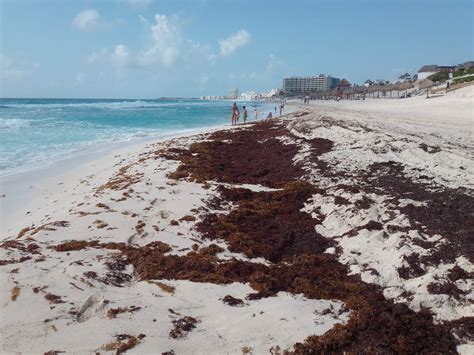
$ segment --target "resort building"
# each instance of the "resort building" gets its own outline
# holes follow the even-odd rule
[[[320,74],[319,76],[305,77],[291,77],[283,79],[283,91],[287,93],[304,93],[308,92],[329,91],[336,87],[340,80],[327,75]]]
[[[229,92],[228,99],[234,99],[234,100],[239,98],[240,94],[239,91],[240,90],[236,88],[234,89],[233,89]]]
[[[407,71],[406,73],[401,75],[398,79],[402,81],[411,81],[413,79],[411,75]]]
[[[447,73],[454,71],[455,67],[456,66],[446,66],[430,65],[426,65],[424,66],[418,70],[418,79],[421,80],[428,78],[430,75],[435,74],[439,72],[449,72]]]
[[[474,68],[474,61],[469,61],[467,62],[466,62],[457,66],[456,69],[457,70]]]
[[[375,82],[369,79],[368,78],[365,82],[364,80],[363,86],[368,87],[375,84]]]

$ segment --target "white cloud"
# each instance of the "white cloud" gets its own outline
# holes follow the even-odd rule
[[[152,44],[150,48],[141,51],[138,55],[138,60],[139,64],[146,65],[153,64],[158,62],[166,66],[172,66],[178,58],[180,54],[180,47],[182,43],[181,31],[176,19],[171,19],[164,15],[156,14],[155,19],[156,23],[151,26]]]
[[[140,20],[141,23],[147,26],[149,25],[148,20],[143,16],[139,14],[138,16]]]
[[[213,53],[210,53],[206,55],[206,59],[212,64],[214,64],[216,60],[217,56],[217,55]]]
[[[241,29],[240,31],[223,40],[219,41],[220,49],[220,54],[223,56],[228,56],[232,54],[239,48],[247,44],[250,39],[250,35],[245,29]]]
[[[80,13],[76,15],[72,22],[72,26],[76,28],[77,29],[85,31],[85,30],[89,30],[93,28],[98,24],[100,16],[97,10],[93,9],[90,9],[82,11]]]
[[[104,48],[97,52],[93,52],[88,55],[86,59],[87,63],[90,64],[96,63],[103,59],[107,57],[108,51],[106,48]]]
[[[86,59],[87,63],[91,64],[97,62],[99,59],[99,54],[96,52],[92,52],[92,53],[88,55]]]
[[[114,50],[111,56],[111,61],[114,66],[118,69],[119,69],[129,64],[131,59],[130,54],[128,49],[125,45],[121,44],[115,46]]]
[[[192,61],[190,62],[199,62],[212,65],[216,63],[217,55],[213,53],[211,48],[207,45],[203,45],[197,42],[191,41],[193,40],[188,40],[186,50],[186,57]]]
[[[21,79],[25,76],[25,72],[23,70],[14,68],[10,68],[8,69],[2,69],[1,73],[1,77],[5,78],[6,79]]]
[[[10,79],[15,80],[24,78],[26,74],[27,73],[23,70],[18,68],[12,59],[4,55],[0,54],[0,79]]]
[[[110,50],[104,49],[90,53],[85,59],[86,63],[93,64],[104,62],[111,63],[118,73],[125,67],[153,67],[155,71],[159,66],[170,68],[179,61],[181,71],[193,71],[196,67],[204,68],[215,63],[218,56],[213,53],[210,46],[201,44],[185,38],[182,33],[182,28],[180,19],[176,16],[171,16],[156,14],[152,23],[150,23],[141,15],[138,16],[148,32],[149,36],[149,45],[136,52],[130,51],[125,44],[119,44]],[[202,80],[207,81],[206,76],[203,76]]]
[[[128,4],[132,6],[141,7],[145,7],[149,6],[152,2],[152,0],[127,0]]]

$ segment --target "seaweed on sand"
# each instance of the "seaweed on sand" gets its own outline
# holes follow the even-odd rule
[[[327,247],[334,246],[332,242],[317,234],[314,227],[319,221],[302,212],[305,202],[316,192],[324,194],[325,191],[299,179],[304,176],[304,169],[293,164],[293,159],[299,148],[293,144],[283,144],[277,137],[290,134],[279,122],[265,122],[254,126],[251,130],[221,131],[212,135],[211,140],[191,145],[190,149],[170,153],[171,158],[180,160],[181,164],[172,178],[189,178],[202,182],[209,180],[236,184],[249,183],[281,188],[280,190],[255,192],[239,188],[219,187],[218,192],[220,201],[231,201],[234,207],[226,214],[208,212],[196,226],[203,239],[225,241],[230,250],[251,257],[262,257],[272,262],[268,265],[235,259],[219,260],[215,255],[192,251],[185,255],[168,255],[166,245],[134,247],[117,243],[106,246],[99,243],[92,246],[119,250],[121,258],[133,266],[137,278],[141,280],[186,280],[224,284],[235,282],[248,283],[256,291],[246,297],[249,300],[272,296],[281,291],[302,295],[311,299],[341,300],[350,312],[348,323],[337,325],[321,336],[310,336],[302,343],[294,344],[295,353],[302,354],[333,353],[454,353],[456,341],[448,324],[434,324],[432,315],[426,311],[416,312],[404,304],[397,304],[385,298],[380,287],[363,282],[358,275],[350,275],[347,267],[340,263],[335,255],[324,253]],[[67,249],[73,246],[58,246],[56,250]],[[373,223],[370,228],[380,228]]]
[[[194,325],[199,322],[198,320],[194,318],[189,316],[186,316],[179,319],[173,321],[173,325],[174,325],[173,329],[170,331],[169,336],[172,338],[182,338],[187,337],[185,336],[197,326]]]
[[[292,161],[299,148],[295,145],[290,144],[286,145],[281,143],[277,138],[287,133],[286,129],[281,125],[271,122],[264,122],[253,125],[250,129],[232,131],[218,131],[210,136],[210,141],[206,141],[192,144],[189,150],[181,150],[173,156],[183,162],[175,172],[169,176],[176,179],[190,177],[200,182],[204,183],[210,180],[231,183],[243,183],[260,184],[273,187],[300,177],[305,173],[302,169],[294,167]]]
[[[145,334],[140,334],[137,336],[133,336],[126,334],[120,334],[116,336],[116,341],[103,345],[101,349],[108,351],[115,351],[116,355],[119,355],[133,348],[138,345],[143,338],[145,338]]]
[[[164,260],[162,256],[145,254],[150,259],[145,262],[137,255],[129,258],[141,277],[153,277],[155,273],[164,278],[187,278],[195,281],[225,283],[233,281],[248,282],[257,292],[247,297],[253,299],[274,295],[280,291],[303,294],[309,298],[342,300],[351,311],[350,319],[347,324],[337,326],[322,336],[310,336],[301,344],[295,344],[295,352],[301,354],[339,352],[368,353],[394,352],[399,353],[436,352],[455,353],[455,340],[448,325],[434,324],[432,315],[426,311],[417,312],[410,310],[405,304],[396,304],[384,298],[381,287],[361,282],[360,276],[348,275],[348,269],[338,262],[335,256],[323,252],[332,243],[314,232],[316,221],[300,210],[315,191],[315,187],[307,183],[294,180],[302,177],[304,172],[292,163],[298,147],[292,144],[283,144],[275,138],[289,133],[278,123],[268,122],[255,125],[251,130],[221,131],[212,136],[210,141],[193,144],[188,151],[176,152],[173,157],[182,163],[171,177],[176,178],[191,178],[203,183],[209,180],[238,184],[247,183],[283,188],[279,191],[253,192],[248,190],[222,187],[218,189],[222,201],[232,201],[236,207],[227,214],[207,213],[197,227],[203,238],[212,240],[221,239],[225,240],[231,251],[242,253],[249,257],[263,257],[273,262],[270,266],[235,260],[220,262],[195,254]],[[328,142],[309,142],[312,146],[326,145],[320,149],[313,149],[313,160],[318,163],[318,155],[331,149],[332,145]],[[380,224],[373,223],[366,227],[380,230]],[[152,269],[145,265],[156,263]]]

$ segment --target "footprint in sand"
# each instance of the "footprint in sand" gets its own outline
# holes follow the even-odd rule
[[[164,219],[168,219],[170,217],[170,213],[167,211],[161,210],[163,211],[158,212],[160,213],[160,217]]]
[[[104,304],[104,300],[103,296],[100,292],[91,295],[84,301],[78,312],[77,317],[77,322],[84,322],[91,318],[102,308]]]

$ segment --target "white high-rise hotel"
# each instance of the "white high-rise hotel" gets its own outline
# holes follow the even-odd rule
[[[328,91],[334,89],[337,85],[341,79],[334,78],[330,76],[326,76],[322,74],[318,76],[306,77],[292,77],[283,79],[283,91],[288,92],[305,92],[324,91]]]

